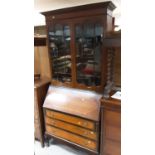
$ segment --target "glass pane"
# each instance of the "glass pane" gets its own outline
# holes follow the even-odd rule
[[[76,25],[75,32],[76,30],[76,58],[77,76],[77,82],[80,83],[84,84],[88,86],[97,86],[101,84],[101,47],[102,43],[103,29],[101,25],[99,24],[87,23],[83,25]]]
[[[57,24],[54,26],[49,28],[49,32],[50,46],[50,52],[52,59],[52,68],[53,74],[52,72],[53,79],[63,82],[70,82],[71,80],[71,61],[70,44],[70,27],[67,25],[63,25]]]

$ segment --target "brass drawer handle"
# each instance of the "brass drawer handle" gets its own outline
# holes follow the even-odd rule
[[[85,145],[87,145],[91,144],[91,141],[87,141],[86,140]]]
[[[90,134],[94,135],[93,134],[95,133],[91,131]]]
[[[79,125],[87,126],[89,124],[86,122],[78,122],[78,126]]]
[[[81,125],[81,122],[78,122],[79,125]]]

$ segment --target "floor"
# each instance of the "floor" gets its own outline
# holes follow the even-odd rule
[[[65,145],[59,144],[51,144],[49,147],[45,146],[46,147],[42,148],[40,143],[39,141],[35,141],[35,146],[34,150],[35,148],[34,152],[35,150],[35,155],[87,155],[86,153],[80,152],[72,148]]]

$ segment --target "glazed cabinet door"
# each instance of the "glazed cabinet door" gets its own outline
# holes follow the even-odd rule
[[[51,61],[52,79],[61,82],[66,82],[70,83],[72,81],[71,68],[71,47],[70,49],[71,41],[71,32],[70,25],[66,23],[56,23],[48,26],[48,35],[49,43],[48,41],[49,47],[49,53]]]
[[[102,51],[103,31],[103,25],[100,23],[102,22],[94,21],[84,21],[83,23],[79,23],[75,24],[75,41],[76,47],[75,45],[76,57],[76,80],[77,84],[81,85],[88,87],[96,87],[101,85],[102,78],[101,74],[102,70]]]
[[[103,49],[104,27],[103,21],[100,17],[94,20],[90,18],[87,19],[83,18],[74,19],[71,21],[55,21],[55,23],[49,24],[48,23],[49,53],[51,61],[52,81],[56,81],[60,83],[54,83],[57,85],[61,84],[62,85],[76,87],[76,88],[100,91],[103,89],[104,82],[103,75],[104,58],[103,53]]]

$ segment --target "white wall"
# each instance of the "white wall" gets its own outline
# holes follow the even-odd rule
[[[46,25],[45,24],[45,17],[43,15],[36,11],[34,11],[34,26]]]

